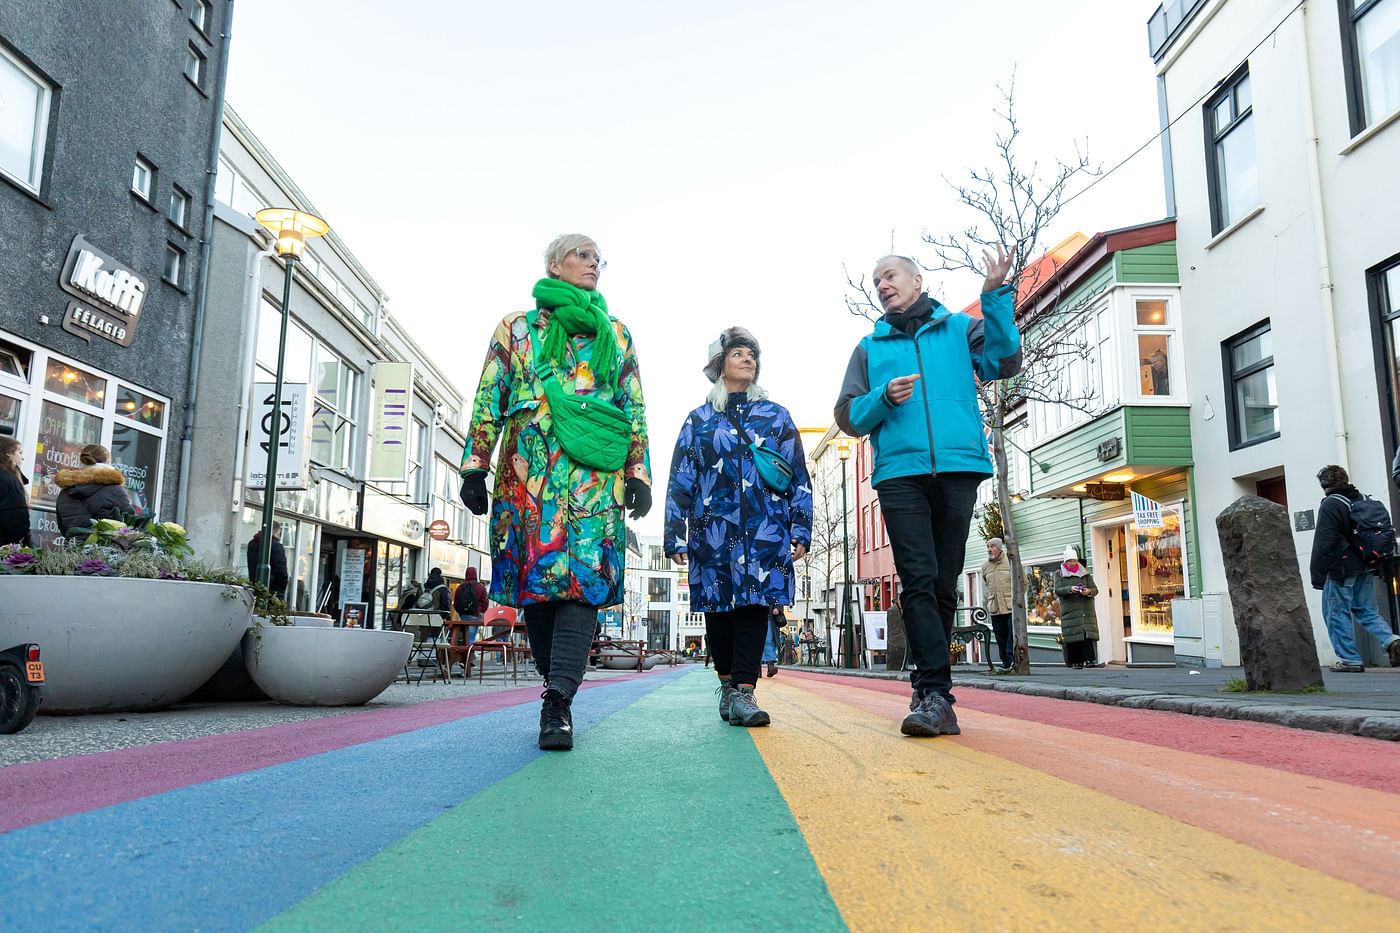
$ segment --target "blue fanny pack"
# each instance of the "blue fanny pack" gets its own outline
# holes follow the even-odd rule
[[[754,442],[749,434],[739,421],[726,410],[725,415],[741,434],[753,458],[756,470],[765,486],[775,493],[785,493],[789,490],[795,473],[790,463],[778,452],[765,448]]]

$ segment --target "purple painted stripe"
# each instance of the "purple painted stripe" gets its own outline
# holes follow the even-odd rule
[[[483,696],[430,701],[403,708],[361,711],[294,723],[12,766],[0,771],[0,833],[189,786],[514,706],[538,698],[538,687],[523,687]],[[651,675],[647,673],[625,675],[582,685],[586,690]]]

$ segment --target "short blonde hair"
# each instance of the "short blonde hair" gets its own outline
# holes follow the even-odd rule
[[[566,255],[576,249],[586,246],[592,247],[596,252],[598,244],[592,239],[584,234],[563,234],[551,241],[544,254],[546,276],[553,278],[559,278],[551,269],[554,264],[561,263]]]

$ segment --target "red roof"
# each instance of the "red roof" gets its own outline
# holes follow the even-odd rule
[[[1018,284],[1016,306],[1018,308],[1043,286],[1054,278],[1055,274],[1075,256],[1091,239],[1086,235],[1076,232],[1057,245],[1049,249],[1036,260],[1027,266]],[[965,313],[977,317],[981,317],[980,299],[963,309]]]

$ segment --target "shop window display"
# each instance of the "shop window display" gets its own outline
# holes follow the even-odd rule
[[[1058,601],[1054,589],[1054,576],[1061,562],[1057,559],[1040,562],[1026,567],[1027,624],[1033,626],[1060,626]]]
[[[1168,636],[1172,635],[1171,599],[1187,597],[1183,551],[1182,517],[1180,506],[1162,509],[1163,529],[1135,529],[1140,612],[1134,634]]]

